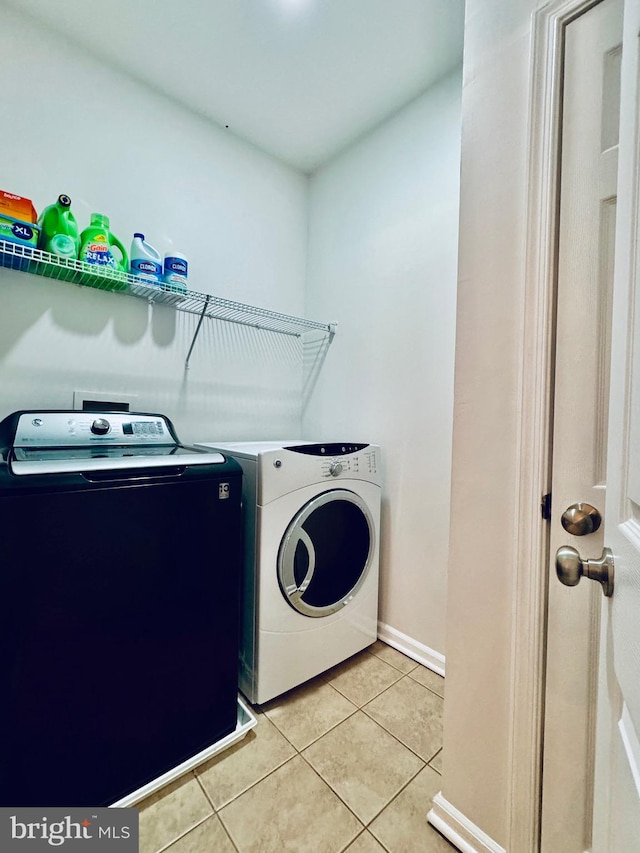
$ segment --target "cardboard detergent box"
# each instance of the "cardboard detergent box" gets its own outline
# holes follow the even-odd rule
[[[0,212],[0,240],[4,240],[33,248],[37,248],[38,240],[40,231],[39,227],[31,222],[21,220]]]
[[[25,222],[10,216],[0,213],[0,241],[5,241],[5,243],[0,242],[0,266],[23,271],[29,271],[31,252],[25,253],[20,247],[27,247],[31,249],[36,249],[39,240],[40,228],[31,222]],[[13,245],[5,245],[8,243]]]
[[[37,220],[37,213],[31,200],[13,193],[0,190],[0,240],[36,249],[41,229],[35,224]],[[0,265],[18,269],[26,269],[29,261],[23,257],[16,257],[13,253],[0,251]]]
[[[31,200],[13,193],[0,190],[0,214],[6,217],[30,224],[37,223],[37,214],[34,206]]]

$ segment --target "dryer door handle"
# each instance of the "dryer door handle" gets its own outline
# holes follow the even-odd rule
[[[315,550],[311,539],[306,531],[301,526],[296,530],[297,540],[296,546],[289,551],[290,557],[288,558],[284,567],[285,574],[284,581],[284,587],[287,595],[292,602],[297,602],[302,596],[308,587],[312,579],[315,570],[316,560]],[[308,558],[308,568],[302,583],[298,586],[295,579],[294,565],[295,555],[298,543],[302,543],[307,550]]]

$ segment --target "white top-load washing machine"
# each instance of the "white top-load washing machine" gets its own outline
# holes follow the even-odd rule
[[[242,691],[251,703],[263,703],[312,678],[374,643],[377,637],[380,502],[381,490],[380,447],[361,443],[279,442],[199,443],[202,448],[215,449],[235,459],[242,467],[245,538],[244,580],[239,682]]]

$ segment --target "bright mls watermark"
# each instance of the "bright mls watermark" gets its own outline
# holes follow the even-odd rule
[[[61,850],[68,853],[139,853],[139,826],[138,813],[135,808],[13,808],[1,807],[0,812],[0,851],[10,853],[37,853],[41,851]]]

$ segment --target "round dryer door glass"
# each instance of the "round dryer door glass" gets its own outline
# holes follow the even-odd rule
[[[305,505],[292,520],[281,542],[278,560],[278,576],[281,589],[289,604],[302,614],[313,617],[327,616],[348,604],[364,582],[371,562],[374,546],[374,527],[371,515],[364,501],[355,493],[341,488],[321,494]]]

